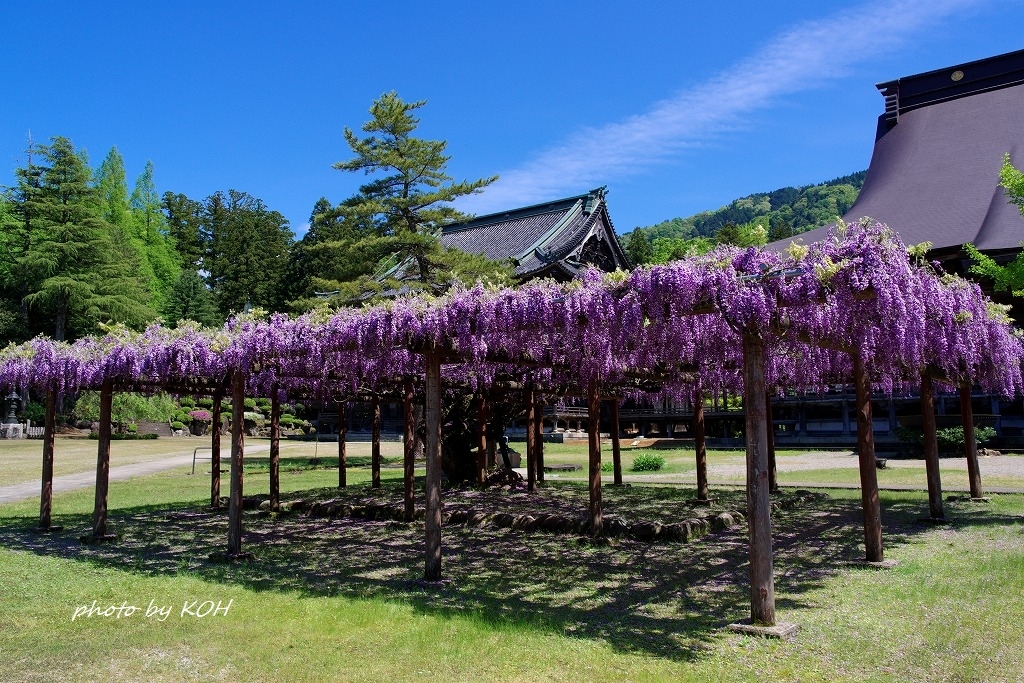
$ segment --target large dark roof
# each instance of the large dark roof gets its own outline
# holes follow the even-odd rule
[[[553,268],[570,277],[574,276],[585,260],[580,249],[592,236],[605,243],[615,266],[628,268],[626,259],[614,233],[605,203],[605,188],[599,188],[588,193],[555,201],[477,217],[468,222],[444,227],[441,239],[444,246],[456,248],[469,253],[483,254],[493,260],[512,259],[516,275],[524,279],[546,273]]]
[[[865,182],[858,199],[843,219],[849,222],[867,216],[885,223],[898,232],[907,245],[931,241],[935,250],[954,248],[968,242],[989,251],[1018,248],[1024,237],[1024,219],[1017,208],[1010,204],[998,183],[1003,154],[1008,152],[1019,167],[1024,159],[1024,51],[887,82],[878,86],[886,96],[887,112],[880,117],[877,138]],[[827,227],[805,232],[794,239],[808,244],[823,237]],[[786,239],[772,246],[784,246],[793,240]]]

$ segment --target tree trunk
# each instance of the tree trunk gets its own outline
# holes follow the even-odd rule
[[[879,493],[877,482],[877,469],[873,433],[873,421],[871,397],[871,386],[858,351],[852,354],[854,381],[856,396],[856,415],[859,463],[862,499],[866,560],[872,562],[884,561]]]
[[[752,623],[771,626],[775,624],[775,610],[768,468],[764,345],[761,339],[748,332],[744,336],[743,346],[744,358],[744,401],[746,424],[747,496],[749,538],[751,617]]]
[[[983,498],[983,493],[978,456],[978,448],[973,420],[973,411],[971,399],[972,386],[966,385],[960,388],[960,402],[962,422],[965,440],[965,453],[967,461],[970,492],[972,498]]]
[[[223,398],[223,394],[220,390],[213,394],[211,448],[211,508],[220,509],[221,459],[221,445],[222,411],[221,405]]]
[[[277,384],[272,387],[271,404],[270,462],[270,502],[271,510],[278,511],[280,499],[280,421],[281,411]]]
[[[110,457],[112,396],[113,392],[111,380],[105,380],[102,385],[100,396],[100,405],[97,466],[93,521],[93,539],[102,540],[107,534],[107,526],[108,492]]]
[[[924,449],[929,497],[929,506],[930,518],[938,520],[944,518],[937,438],[932,378],[926,373],[922,373],[920,395],[921,393],[922,428],[924,436]]]
[[[377,489],[381,487],[381,453],[380,446],[381,424],[381,414],[380,401],[379,397],[375,396],[372,402],[372,441],[371,458],[372,480],[371,488]]]
[[[591,380],[588,389],[588,432],[589,454],[589,499],[590,529],[592,536],[598,536],[602,533],[603,524],[601,488],[601,465],[600,422],[600,389],[597,380]]]
[[[344,402],[338,402],[337,406],[338,420],[338,475],[339,479],[338,487],[344,489],[347,485],[346,441],[348,425],[347,410],[347,404]]]
[[[242,530],[243,490],[244,432],[245,376],[241,371],[235,370],[232,375],[231,474],[231,482],[229,504],[228,546],[227,551],[228,555],[237,555],[241,554]]]
[[[532,389],[525,392],[526,415],[525,421],[526,431],[527,469],[527,487],[528,491],[532,492],[536,490],[537,471],[536,448],[536,434],[534,426],[535,416],[535,408],[534,393]]]
[[[705,501],[709,500],[709,489],[707,471],[707,463],[706,440],[704,416],[704,396],[699,386],[696,390],[696,396],[693,408],[693,415],[696,461],[697,495],[698,500]]]
[[[56,393],[52,388],[46,391],[43,446],[42,453],[42,473],[39,529],[49,529],[51,525],[53,469],[56,422]]]
[[[487,418],[487,403],[483,393],[477,395],[477,448],[476,479],[478,484],[485,484],[487,473],[487,440],[486,436]]]
[[[440,352],[431,351],[424,354],[425,373],[426,461],[425,494],[425,539],[426,553],[424,578],[428,581],[440,581],[442,568],[441,533],[442,502],[441,497],[441,470],[442,466],[441,437],[442,408],[441,403],[441,363]]]

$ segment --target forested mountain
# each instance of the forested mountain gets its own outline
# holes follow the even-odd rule
[[[707,211],[685,218],[674,218],[648,227],[639,227],[623,236],[633,263],[663,262],[673,255],[678,256],[709,248],[717,243],[753,244],[782,239],[826,224],[845,213],[854,203],[866,176],[865,170],[812,186],[782,188],[771,192],[753,194],[736,200],[714,211]]]

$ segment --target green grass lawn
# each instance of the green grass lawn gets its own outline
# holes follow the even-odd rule
[[[778,617],[804,629],[793,642],[768,641],[731,634],[721,627],[748,614],[745,526],[709,535],[695,542],[650,544],[625,539],[598,545],[575,536],[450,525],[444,532],[446,581],[438,585],[422,583],[422,524],[245,513],[245,547],[256,554],[250,562],[223,565],[208,558],[225,545],[226,515],[205,510],[209,480],[184,468],[110,485],[111,527],[120,536],[112,545],[81,545],[76,538],[88,528],[93,492],[88,489],[55,496],[54,517],[67,531],[42,537],[28,531],[38,513],[37,499],[0,507],[0,681],[252,680],[307,681],[617,681],[1020,680],[1024,656],[1024,495],[996,495],[988,505],[947,502],[950,525],[932,526],[917,522],[928,507],[924,493],[882,492],[886,555],[900,563],[891,571],[861,570],[842,563],[862,554],[859,492],[829,490],[829,500],[773,514]],[[285,461],[281,488],[295,495],[399,498],[401,469],[384,468],[382,492],[367,489],[369,467],[352,467],[348,491],[336,491],[337,470],[310,467],[305,452]],[[603,491],[608,510],[625,516],[674,520],[685,514],[692,488],[634,486]],[[586,510],[586,491],[580,485],[549,483],[538,493]],[[100,607],[134,605],[141,611],[125,618],[71,616],[94,601]],[[182,605],[206,601],[231,605],[226,615],[181,616]],[[246,494],[267,492],[266,472],[254,457],[246,471]],[[722,507],[742,506],[744,493],[716,491]],[[143,615],[150,603],[173,608],[163,621]],[[529,494],[499,493],[516,505],[529,505]]]

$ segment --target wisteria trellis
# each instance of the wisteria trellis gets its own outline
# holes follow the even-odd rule
[[[881,531],[871,432],[869,383],[884,392],[931,377],[970,396],[970,385],[1007,396],[1022,393],[1022,337],[976,285],[912,262],[898,237],[882,224],[865,223],[835,228],[827,239],[808,248],[793,248],[785,255],[766,250],[721,248],[701,257],[609,276],[592,270],[573,283],[533,282],[516,289],[461,289],[439,298],[402,298],[377,307],[256,320],[239,316],[215,332],[187,325],[172,330],[156,324],[139,334],[120,328],[67,345],[42,338],[0,351],[0,391],[16,388],[47,392],[47,421],[52,428],[54,393],[103,388],[108,408],[111,390],[223,392],[231,379],[233,396],[268,395],[347,400],[363,395],[394,394],[414,377],[427,377],[426,578],[440,579],[440,359],[449,385],[467,391],[484,391],[498,381],[586,390],[592,420],[598,415],[598,386],[643,400],[723,390],[739,393],[747,386],[747,456],[752,620],[775,624],[768,496],[765,479],[765,390],[820,390],[852,379],[857,387],[859,433],[864,510],[867,560],[881,560]],[[241,552],[242,400],[234,400],[231,504],[228,539],[229,555]],[[101,427],[94,536],[104,534],[109,433]],[[600,444],[592,431],[590,465],[591,509],[595,534],[600,528]],[[49,527],[49,487],[52,476],[52,429],[47,427],[40,526]],[[412,474],[407,450],[407,499]]]
[[[1011,396],[1021,392],[1021,338],[974,284],[912,263],[897,236],[879,223],[837,228],[828,240],[783,255],[769,250],[721,248],[705,256],[612,276],[589,270],[581,280],[567,284],[534,281],[515,289],[462,288],[438,299],[405,298],[374,307],[263,320],[235,319],[216,332],[186,325],[172,330],[156,323],[141,334],[122,329],[66,345],[43,337],[4,350],[0,356],[0,388],[70,391],[98,388],[107,379],[121,388],[147,390],[222,382],[233,369],[246,373],[248,394],[269,395],[272,386],[293,397],[335,398],[396,390],[406,376],[422,376],[421,350],[434,347],[446,350],[446,378],[483,390],[497,378],[518,375],[547,378],[550,384],[584,386],[593,378],[610,387],[632,387],[638,374],[656,378],[663,394],[685,395],[698,377],[704,389],[740,392],[741,332],[752,331],[765,340],[769,380],[774,389],[817,390],[850,378],[849,349],[859,352],[877,389],[890,391],[906,381],[914,385],[925,368],[954,385],[972,382],[993,393]],[[635,399],[655,399],[656,395],[634,390]]]

